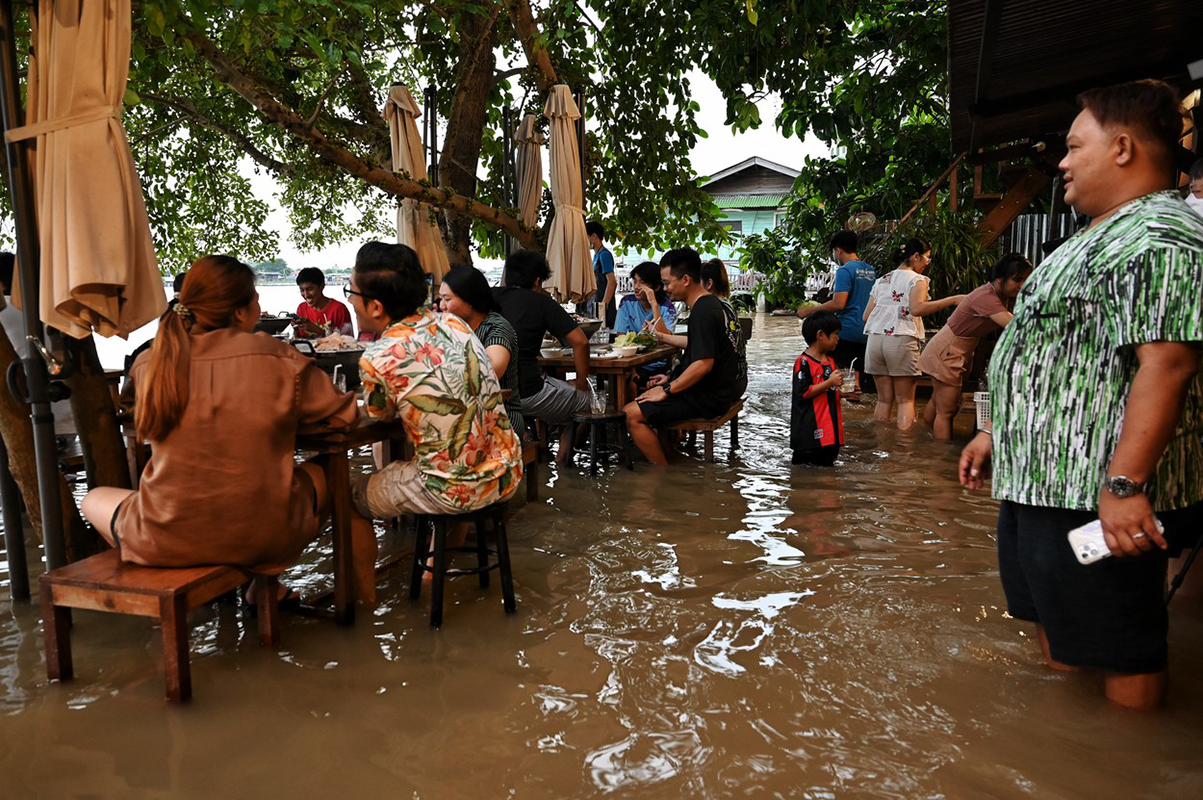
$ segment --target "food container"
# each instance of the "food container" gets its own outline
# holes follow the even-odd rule
[[[292,325],[293,319],[290,317],[262,317],[255,323],[254,332],[262,331],[274,336],[282,333]]]
[[[341,374],[345,376],[348,390],[357,389],[361,384],[358,365],[364,351],[362,348],[346,349],[334,351],[316,351],[310,342],[299,340],[293,343],[300,352],[314,359],[320,369],[333,377],[336,366],[341,366]]]
[[[611,349],[617,354],[617,356],[622,358],[631,357],[637,354],[639,350],[639,345],[626,345],[622,346],[616,346]]]
[[[559,358],[571,352],[568,348],[558,347],[543,347],[540,351],[540,355],[545,358]]]

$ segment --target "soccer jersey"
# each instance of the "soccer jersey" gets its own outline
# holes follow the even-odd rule
[[[824,356],[821,361],[803,353],[797,360],[794,366],[792,385],[791,423],[791,450],[803,451],[831,445],[842,445],[844,439],[840,403],[840,391],[835,387],[809,398],[805,397],[806,392],[814,386],[830,378],[836,367],[830,356]]]

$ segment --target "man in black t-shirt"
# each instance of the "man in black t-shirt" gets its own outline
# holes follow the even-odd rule
[[[588,411],[590,403],[588,339],[573,318],[550,296],[540,291],[542,282],[551,275],[545,256],[535,251],[521,250],[510,255],[505,264],[505,286],[493,290],[502,314],[516,331],[518,344],[519,389],[523,414],[527,419],[540,419],[551,424],[569,423],[573,415]],[[543,374],[538,365],[538,359],[545,332],[572,347],[576,374],[573,384]],[[562,446],[560,452],[567,453],[569,448]],[[569,425],[564,437],[572,433]]]
[[[722,416],[740,396],[744,385],[738,381],[737,356],[727,332],[727,321],[721,302],[703,288],[700,280],[701,264],[699,255],[689,247],[671,251],[662,262],[662,277],[670,299],[685,302],[690,308],[687,337],[655,332],[657,340],[684,348],[684,355],[670,375],[652,377],[648,390],[624,409],[632,439],[652,464],[661,465],[667,463],[654,428],[667,426],[689,419],[706,419]]]

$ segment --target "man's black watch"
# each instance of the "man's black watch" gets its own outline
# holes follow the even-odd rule
[[[672,395],[671,385],[671,381],[666,381],[662,387],[666,395]]]
[[[1105,488],[1112,494],[1120,498],[1126,498],[1145,493],[1145,484],[1137,482],[1123,475],[1107,477],[1104,482]]]

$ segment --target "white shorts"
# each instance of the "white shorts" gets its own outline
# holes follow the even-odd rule
[[[918,337],[903,335],[891,335],[872,333],[868,335],[865,359],[865,372],[875,376],[906,377],[916,377],[922,374],[918,365],[920,354],[920,343]]]

